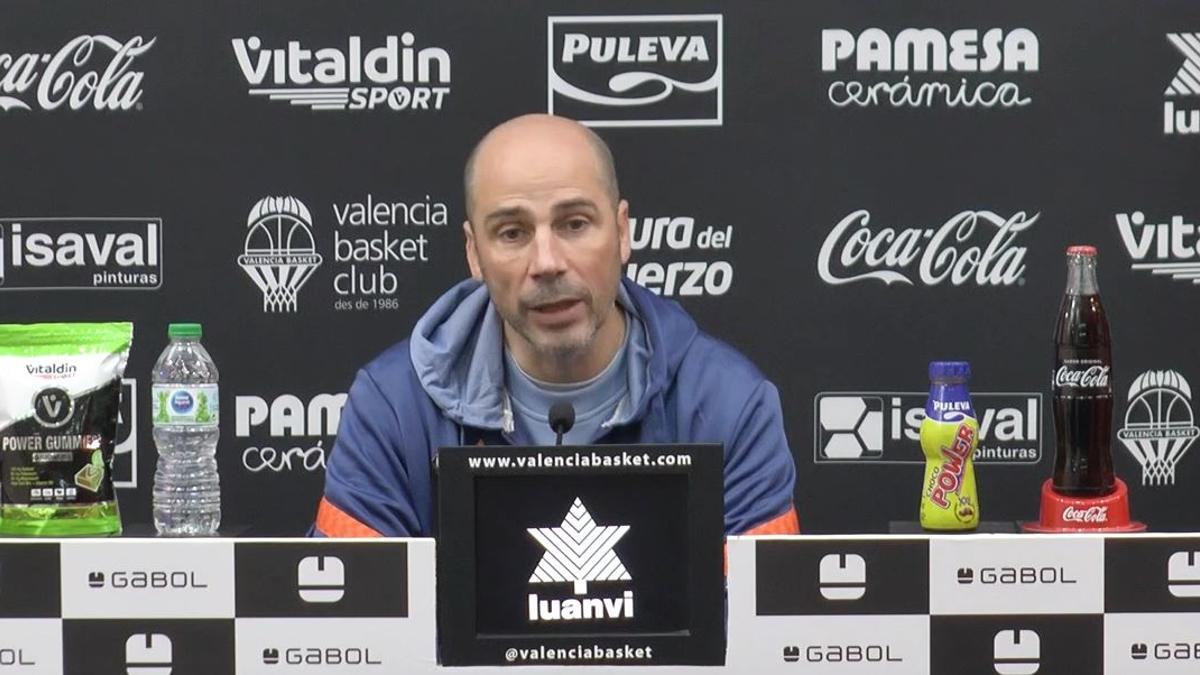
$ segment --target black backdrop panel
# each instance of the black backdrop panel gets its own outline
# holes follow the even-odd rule
[[[1197,198],[1200,91],[1200,5],[1188,1],[938,2],[447,2],[58,2],[8,1],[0,35],[0,156],[0,322],[133,319],[137,330],[129,368],[138,414],[126,455],[136,472],[120,495],[127,522],[147,522],[155,457],[148,417],[149,373],[170,321],[200,321],[221,373],[223,420],[219,456],[226,522],[262,534],[299,534],[311,523],[342,399],[357,368],[408,331],[442,289],[463,277],[461,167],[469,148],[487,128],[518,113],[551,110],[593,119],[612,146],[635,223],[632,277],[682,302],[706,329],[745,351],[778,384],[800,477],[796,497],[805,531],[883,531],[890,520],[916,519],[921,470],[907,393],[925,390],[928,360],[964,357],[974,365],[973,390],[997,402],[985,446],[1036,449],[1036,454],[993,451],[977,467],[984,520],[1034,518],[1039,484],[1049,473],[1054,449],[1049,390],[1050,336],[1064,277],[1063,248],[1070,243],[1093,242],[1100,249],[1100,282],[1114,334],[1116,468],[1131,486],[1135,516],[1155,529],[1196,529],[1191,488],[1200,478],[1198,453],[1116,439],[1127,420],[1171,432],[1194,427],[1190,385],[1200,384],[1196,329]],[[36,232],[132,242],[126,256],[48,257],[17,236]],[[671,91],[636,117],[611,99],[651,97]],[[1148,402],[1161,399],[1188,413],[1168,420]],[[151,265],[147,225],[157,223],[158,259]],[[305,271],[282,280],[271,272],[285,261]],[[1137,455],[1166,453],[1144,476]],[[160,284],[120,276],[153,272]]]

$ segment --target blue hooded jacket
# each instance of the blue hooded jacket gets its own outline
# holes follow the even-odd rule
[[[459,283],[438,299],[417,323],[410,338],[391,347],[359,371],[349,393],[327,468],[325,490],[312,534],[328,536],[431,536],[435,526],[432,461],[439,447],[465,445],[529,444],[515,427],[504,381],[502,322],[483,283],[469,280]],[[731,347],[702,332],[682,308],[623,277],[617,301],[638,319],[647,339],[629,341],[635,346],[628,356],[628,393],[593,442],[605,444],[715,442],[724,443],[725,534],[798,532],[798,520],[792,504],[795,479],[795,465],[785,437],[777,390],[747,359]]]

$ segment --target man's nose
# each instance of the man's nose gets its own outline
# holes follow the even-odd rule
[[[533,248],[533,259],[531,263],[531,276],[556,276],[566,271],[566,260],[562,248],[563,244],[555,234],[552,228],[539,228],[534,237]]]

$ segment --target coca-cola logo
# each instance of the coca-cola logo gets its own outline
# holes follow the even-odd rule
[[[1109,384],[1110,366],[1092,366],[1081,369],[1073,369],[1065,365],[1059,367],[1054,376],[1054,387],[1092,388],[1106,388]]]
[[[910,266],[916,263],[916,275],[924,285],[933,286],[948,282],[955,286],[971,283],[981,286],[1008,286],[1024,283],[1026,248],[1012,244],[1016,236],[1036,223],[1041,213],[1029,215],[1022,211],[1006,218],[987,210],[962,211],[936,228],[870,228],[871,214],[866,210],[857,210],[844,217],[827,236],[820,250],[818,262],[818,274],[827,284],[838,285],[869,279],[877,279],[889,285],[895,282],[914,284]],[[995,228],[988,241],[971,244],[981,222]]]
[[[28,93],[35,91],[36,105],[43,110],[55,110],[65,105],[74,111],[89,108],[112,111],[130,110],[139,104],[144,73],[130,69],[134,60],[152,47],[157,38],[146,40],[137,35],[123,43],[111,37],[100,35],[82,35],[69,41],[55,53],[0,54],[0,110],[31,110]],[[107,54],[106,50],[112,51],[105,62],[99,54]]]
[[[1108,523],[1108,506],[1093,506],[1086,508],[1076,508],[1072,505],[1068,505],[1062,512],[1062,519],[1064,522],[1083,523]]]

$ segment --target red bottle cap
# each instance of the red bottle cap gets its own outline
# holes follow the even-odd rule
[[[1091,245],[1072,245],[1067,248],[1066,253],[1070,255],[1096,256],[1097,252],[1096,247]]]

